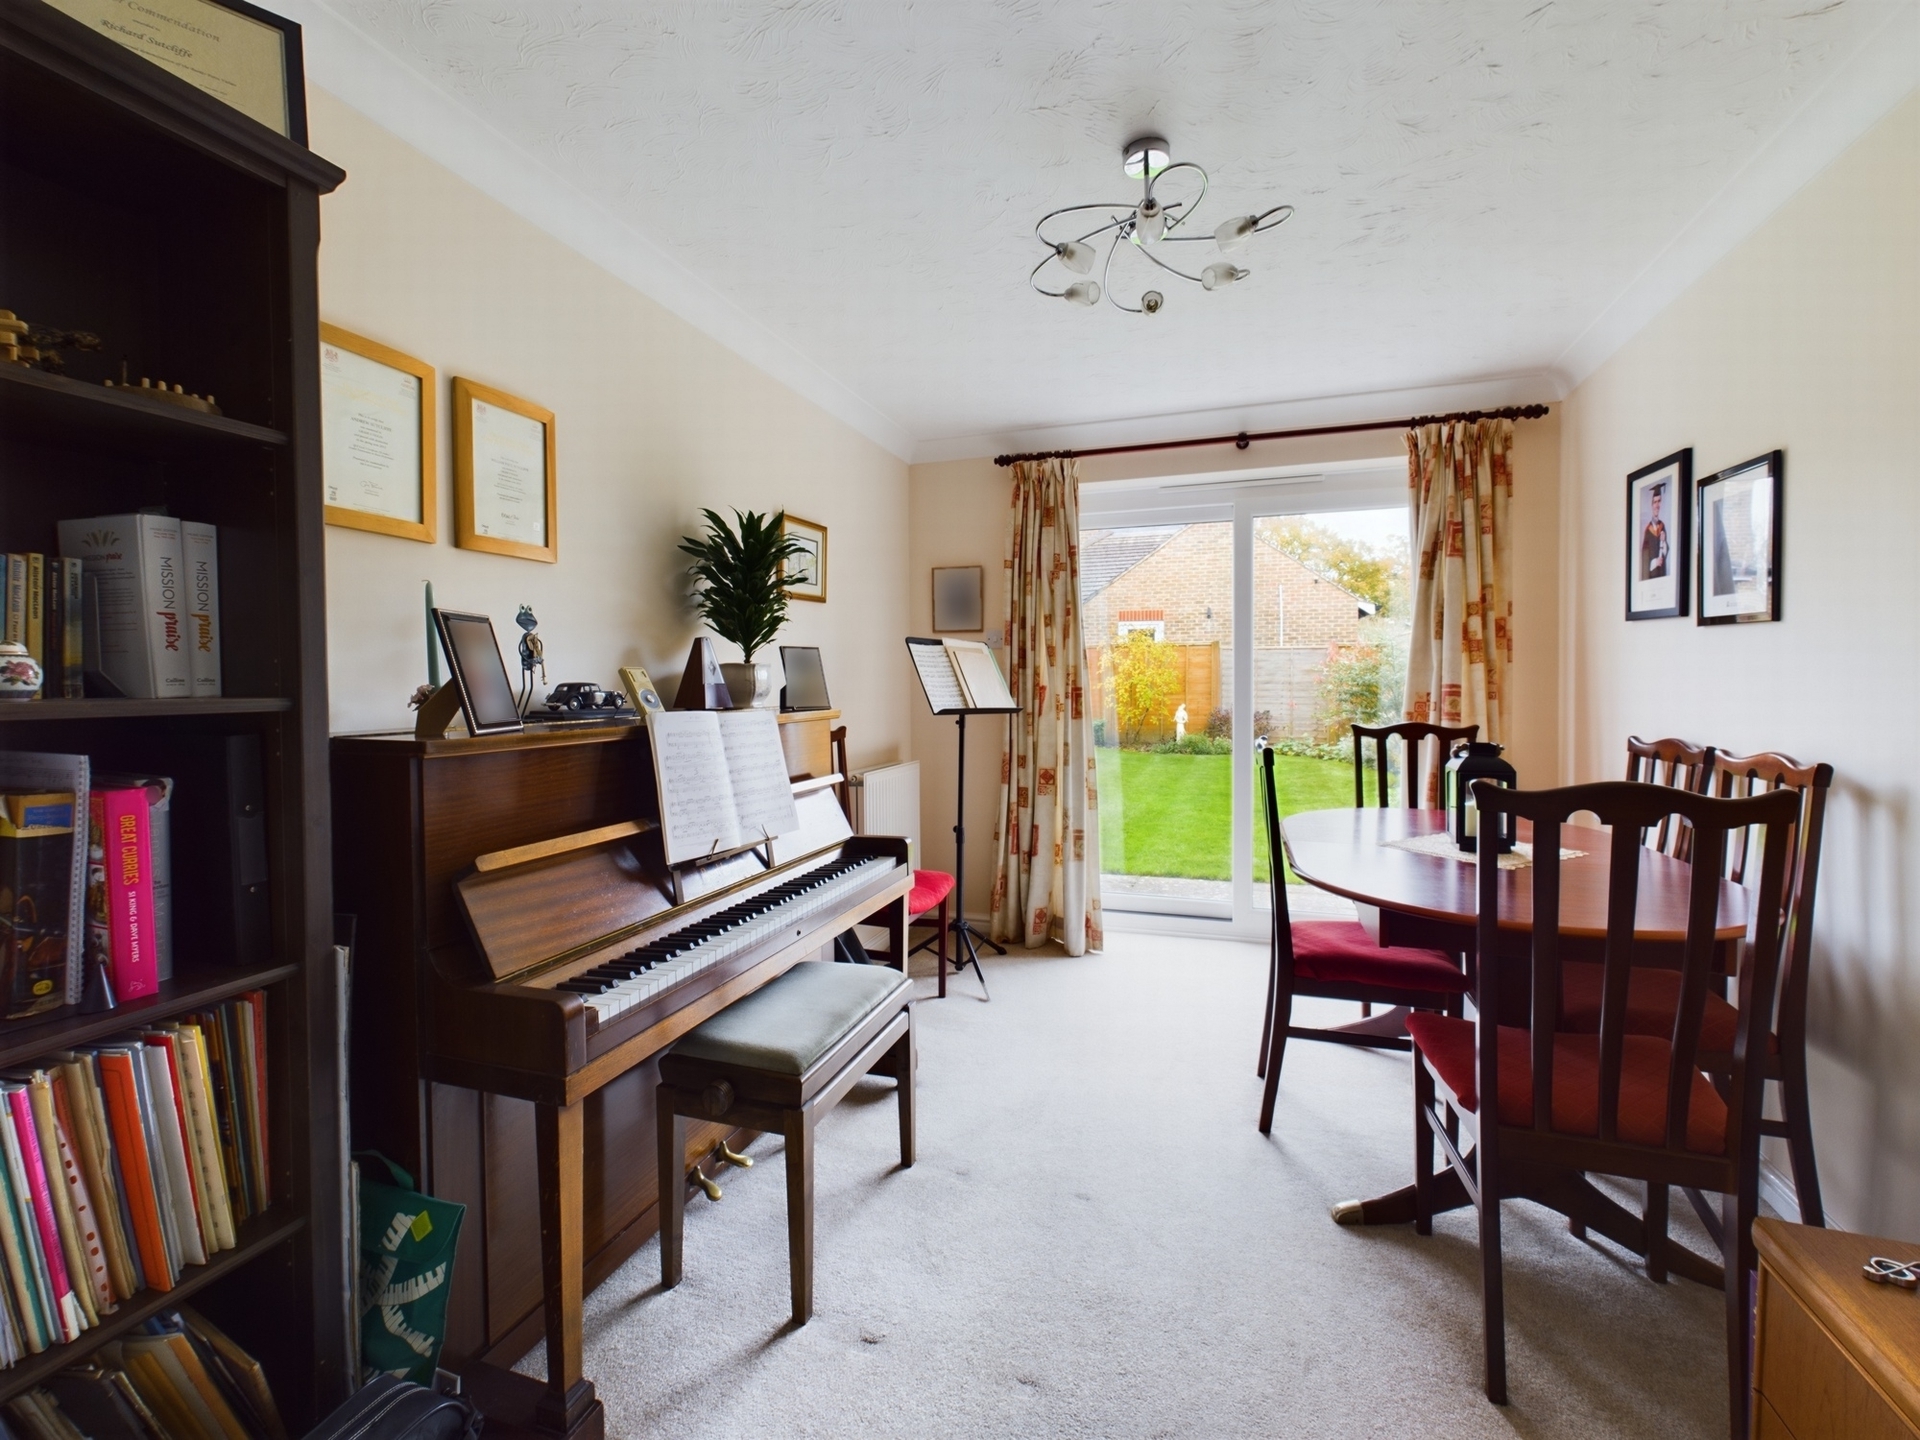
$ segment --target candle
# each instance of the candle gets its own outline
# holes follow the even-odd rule
[[[434,618],[434,595],[432,583],[429,579],[425,584],[425,604],[426,640],[429,684],[436,689],[441,683],[438,643]]]

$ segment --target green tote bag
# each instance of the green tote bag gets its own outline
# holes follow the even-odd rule
[[[381,1373],[431,1386],[444,1339],[453,1263],[465,1206],[418,1193],[408,1172],[373,1151],[360,1155],[358,1300],[363,1382]],[[384,1169],[393,1184],[370,1178]]]

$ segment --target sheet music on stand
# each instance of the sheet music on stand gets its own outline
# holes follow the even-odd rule
[[[1008,687],[990,648],[981,642],[908,637],[906,641],[932,714],[1013,713],[1021,708]]]
[[[664,855],[669,866],[701,862],[769,843],[800,827],[774,714],[767,710],[650,712],[647,718],[652,745]]]

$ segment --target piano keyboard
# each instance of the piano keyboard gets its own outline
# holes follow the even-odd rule
[[[560,983],[556,988],[582,994],[590,1017],[600,1025],[710,967],[744,951],[813,914],[834,907],[844,895],[880,871],[894,869],[897,862],[886,857],[843,858],[752,895],[730,907],[672,931],[659,934],[633,950]]]

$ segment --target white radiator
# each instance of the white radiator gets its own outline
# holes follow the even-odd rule
[[[920,772],[917,760],[870,769],[850,778],[849,792],[851,797],[854,829],[858,834],[905,836],[909,841],[910,864],[918,866],[920,833]]]

